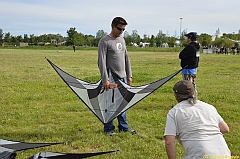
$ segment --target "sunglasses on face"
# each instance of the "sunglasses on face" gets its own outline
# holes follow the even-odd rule
[[[126,28],[122,28],[115,26],[119,31],[124,31],[125,29]]]

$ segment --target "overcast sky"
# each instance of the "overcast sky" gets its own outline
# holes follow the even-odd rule
[[[230,0],[226,1],[222,0],[141,0],[0,0],[0,29],[2,29],[4,33],[10,32],[13,36],[28,34],[40,35],[49,33],[56,34],[58,33],[64,36],[67,36],[66,31],[73,27],[75,27],[77,31],[86,35],[90,34],[95,36],[98,30],[103,30],[109,33],[111,29],[110,25],[113,18],[117,16],[122,16],[127,20],[128,24],[126,30],[130,35],[135,29],[142,38],[144,34],[151,35],[157,35],[160,29],[166,34],[173,36],[179,36],[181,25],[181,31],[186,30],[188,32],[195,31],[199,34],[204,33],[211,35],[215,34],[216,31],[219,27],[222,33],[237,33],[240,29],[240,0]],[[182,26],[180,18],[182,18]]]

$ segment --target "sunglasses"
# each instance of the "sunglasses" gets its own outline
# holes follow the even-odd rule
[[[115,26],[119,31],[124,31],[125,29],[126,28],[122,28]]]

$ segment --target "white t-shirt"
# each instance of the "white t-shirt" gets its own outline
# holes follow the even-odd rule
[[[219,127],[219,123],[223,121],[222,117],[218,114],[217,110],[213,106],[199,100],[198,99],[197,103],[193,106],[186,100],[179,103],[170,110],[167,116],[166,126],[164,136],[169,135],[177,136],[176,137],[181,145],[183,146],[185,154],[185,159],[196,159],[201,158],[208,156],[208,158],[218,156],[222,158],[229,158],[230,154],[230,151],[224,139]]]

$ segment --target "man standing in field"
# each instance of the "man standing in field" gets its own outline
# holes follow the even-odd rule
[[[196,90],[195,80],[198,66],[199,61],[200,51],[199,52],[200,47],[199,43],[197,41],[197,35],[195,32],[191,32],[187,34],[185,34],[187,42],[188,43],[186,47],[180,52],[179,57],[181,60],[181,64],[180,64],[182,68],[185,68],[182,70],[182,74],[183,80],[190,80],[194,85]]]
[[[222,134],[229,132],[229,128],[217,111],[215,107],[211,105],[201,101],[194,98],[193,97],[195,90],[194,86],[191,81],[187,80],[183,80],[176,83],[173,88],[174,94],[178,104],[173,107],[167,114],[166,125],[164,134],[166,151],[169,159],[176,159],[176,150],[175,139],[176,137],[184,149],[184,159],[191,159],[214,158],[219,158],[224,159],[231,158],[231,154],[227,144]]]
[[[126,20],[121,17],[116,17],[112,20],[111,27],[112,29],[110,34],[100,39],[98,46],[98,67],[99,67],[103,85],[106,91],[110,88],[110,84],[108,74],[109,69],[111,69],[119,78],[121,80],[126,83],[131,84],[132,80],[132,74],[130,60],[127,53],[125,41],[123,37],[121,37],[121,35],[125,29],[125,28],[127,24]],[[126,118],[126,112],[124,112],[117,117],[118,121],[118,130],[124,132],[129,132],[133,134],[137,133],[135,132],[137,131],[129,129],[129,128]],[[104,132],[109,135],[111,136],[115,134],[114,130],[115,128],[113,121],[110,122],[104,125]]]

